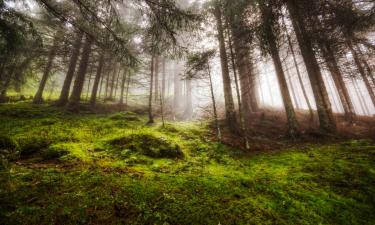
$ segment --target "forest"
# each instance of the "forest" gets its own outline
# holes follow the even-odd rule
[[[150,224],[173,225],[278,224],[375,224],[375,1],[369,0],[0,0],[0,225]]]

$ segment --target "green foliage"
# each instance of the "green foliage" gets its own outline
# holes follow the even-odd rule
[[[111,119],[115,115],[81,114],[72,115],[51,112],[32,118],[24,118],[17,115],[1,114],[4,110],[21,109],[23,114],[38,109],[26,104],[4,105],[0,107],[0,134],[19,141],[21,149],[26,138],[36,136],[35,141],[50,144],[19,163],[6,163],[0,171],[0,224],[115,224],[300,224],[374,224],[375,194],[375,148],[373,142],[366,140],[355,140],[335,145],[315,145],[307,146],[303,149],[288,149],[274,153],[249,154],[211,141],[209,131],[206,124],[192,123],[180,123],[168,124],[164,127],[154,126],[144,126],[145,118],[139,116],[140,121],[130,121],[128,126],[118,126],[119,121]],[[185,157],[178,160],[167,158],[155,158],[143,155],[143,151],[151,151],[151,156],[161,148],[172,149],[178,147]],[[38,157],[37,163],[29,161]],[[40,111],[47,110],[41,105]]]

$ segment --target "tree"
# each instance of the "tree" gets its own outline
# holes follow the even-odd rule
[[[214,121],[217,133],[217,138],[220,143],[222,138],[221,135],[221,131],[218,116],[216,103],[215,99],[214,90],[212,79],[211,72],[210,62],[214,56],[215,56],[216,52],[215,50],[210,50],[203,52],[193,53],[188,56],[187,63],[187,69],[186,73],[188,79],[193,79],[208,78],[210,90],[212,104],[214,117]]]
[[[221,7],[222,7],[220,0],[214,0],[214,15],[216,19],[219,45],[220,53],[220,57],[222,73],[223,84],[224,90],[225,108],[227,125],[231,131],[236,133],[238,132],[238,128],[232,93],[231,82],[229,72],[227,55],[226,54],[226,49],[224,35],[224,29],[222,19],[222,11]]]
[[[76,64],[77,64],[82,42],[83,33],[78,31],[75,41],[73,44],[72,49],[72,53],[69,64],[68,69],[63,85],[61,89],[60,97],[56,103],[57,106],[64,106],[67,104],[69,96],[70,90],[71,85],[76,68]]]
[[[77,110],[80,101],[81,95],[83,88],[86,73],[88,65],[89,58],[91,53],[91,47],[93,40],[91,37],[86,35],[81,57],[80,65],[79,66],[73,88],[72,93],[69,100],[68,107],[69,109],[73,111]]]
[[[59,40],[57,34],[55,34],[55,37],[54,37],[52,46],[49,52],[48,57],[47,63],[45,66],[43,74],[37,91],[34,97],[33,102],[35,104],[41,104],[43,101],[43,94],[45,87],[45,86],[50,75],[51,70],[53,65],[53,62],[55,58]]]
[[[283,69],[279,53],[277,38],[274,33],[277,33],[278,26],[277,21],[278,17],[276,14],[279,9],[275,3],[271,1],[267,1],[259,0],[259,6],[261,13],[262,20],[260,38],[264,45],[262,46],[266,53],[271,55],[274,65],[278,81],[280,87],[281,95],[283,101],[286,114],[288,122],[288,135],[293,138],[299,135],[299,126],[297,121],[290,94],[285,75]]]
[[[311,40],[305,28],[306,25],[303,19],[303,14],[300,14],[304,11],[301,6],[294,0],[286,0],[287,6],[294,29],[301,51],[302,56],[304,60],[309,78],[312,88],[317,108],[321,131],[334,132],[336,129],[336,124],[333,115],[330,102],[329,103],[328,95],[319,66],[313,48]]]
[[[105,62],[105,55],[104,51],[100,54],[99,63],[97,69],[95,78],[93,86],[92,91],[90,98],[90,103],[91,107],[95,107],[97,99],[98,88],[100,80],[102,79],[103,69]]]

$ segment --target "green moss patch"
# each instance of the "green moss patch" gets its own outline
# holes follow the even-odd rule
[[[124,154],[124,150],[130,153],[133,152],[142,154],[150,157],[157,158],[171,158],[173,159],[182,158],[185,156],[181,150],[180,146],[167,138],[162,136],[158,136],[153,133],[138,132],[140,133],[132,133],[128,135],[115,138],[109,141],[109,144],[117,148],[122,150],[121,153]]]

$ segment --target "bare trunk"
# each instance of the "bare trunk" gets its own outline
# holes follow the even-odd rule
[[[166,90],[165,91],[166,87],[166,60],[167,59],[163,58],[162,63],[162,83],[161,90],[162,88],[161,92],[161,94],[162,92],[161,97],[163,101],[165,100]]]
[[[155,59],[155,66],[154,79],[155,95],[155,102],[158,101],[159,91],[159,56],[156,56]]]
[[[334,132],[336,129],[336,124],[333,115],[330,102],[329,103],[328,95],[322,76],[320,69],[313,50],[312,45],[310,38],[305,29],[305,25],[299,9],[295,0],[287,0],[287,5],[293,25],[298,41],[305,64],[315,98],[319,118],[320,126],[321,130],[328,132]]]
[[[43,101],[43,93],[48,79],[50,75],[51,70],[53,65],[53,62],[55,58],[58,45],[58,40],[57,36],[56,36],[53,41],[53,45],[50,50],[48,57],[48,60],[44,70],[43,75],[41,80],[37,91],[34,97],[33,102],[35,104],[41,104]]]
[[[150,73],[151,71],[150,78],[150,87],[149,96],[148,113],[148,120],[147,124],[153,124],[154,122],[152,110],[153,93],[153,89],[154,73],[154,64],[155,58],[153,54],[151,60]]]
[[[76,38],[76,39],[72,47],[72,53],[69,64],[68,70],[61,90],[60,96],[57,102],[56,101],[56,105],[61,106],[63,106],[67,104],[69,96],[70,90],[71,85],[76,68],[77,63],[82,43],[83,32],[78,32]]]
[[[97,98],[97,94],[99,83],[100,80],[104,81],[101,78],[103,68],[104,64],[105,54],[103,53],[101,53],[99,60],[99,62],[96,73],[95,80],[93,86],[91,95],[90,100],[90,105],[93,107],[95,107]]]
[[[283,70],[280,58],[277,50],[273,50],[272,56],[277,76],[280,87],[281,95],[283,101],[286,114],[288,122],[288,135],[294,138],[299,135],[297,134],[299,133],[298,129],[299,125],[298,124],[290,95],[288,88],[286,79]]]
[[[373,104],[375,107],[375,94],[373,90],[363,67],[359,56],[357,52],[354,48],[352,43],[349,39],[347,42],[347,43],[357,67],[360,74],[365,84],[367,90],[369,94]]]
[[[301,87],[303,94],[305,100],[308,107],[309,112],[310,116],[310,120],[313,121],[314,119],[314,115],[312,107],[309,99],[307,93],[305,86],[303,82],[301,73],[298,65],[296,56],[292,42],[289,34],[287,31],[287,36],[289,48],[291,51],[292,56],[295,68],[297,73],[298,79],[298,81]],[[283,19],[284,27],[285,25],[284,18],[281,19]]]
[[[85,79],[86,71],[87,71],[88,63],[91,51],[91,46],[93,41],[91,37],[87,36],[86,37],[85,44],[84,44],[80,63],[76,78],[74,84],[71,96],[70,97],[68,105],[68,108],[75,111],[79,104]]]
[[[219,40],[220,55],[222,75],[224,90],[225,108],[227,124],[231,132],[238,133],[237,127],[238,129],[236,118],[232,93],[231,83],[228,66],[228,59],[227,59],[225,43],[223,31],[224,31],[222,21],[221,4],[217,1],[215,1],[215,15],[217,22],[218,42]]]
[[[327,44],[321,43],[320,46],[322,53],[327,65],[330,72],[340,99],[345,115],[346,119],[350,121],[353,121],[355,116],[354,107],[343,78],[343,76],[338,65],[335,57],[332,51],[330,46]]]
[[[213,108],[214,117],[216,129],[217,131],[217,137],[219,142],[221,142],[222,137],[221,136],[221,131],[219,122],[218,117],[217,111],[215,98],[213,86],[211,73],[209,64],[206,66],[208,67],[208,71],[209,81],[211,97]]]
[[[357,96],[358,96],[359,102],[361,106],[362,110],[364,113],[365,114],[370,115],[370,113],[367,105],[365,101],[365,99],[358,85],[357,80],[352,78],[352,80],[353,86]]]
[[[124,101],[125,86],[127,75],[127,71],[125,68],[121,81],[121,88],[120,95],[119,104],[121,108],[122,108]]]
[[[185,80],[186,84],[186,103],[184,115],[185,119],[191,119],[193,113],[192,98],[192,87],[190,78]]]
[[[129,72],[127,80],[126,94],[125,99],[125,104],[127,107],[128,103],[128,99],[129,89],[131,77],[131,73]]]

